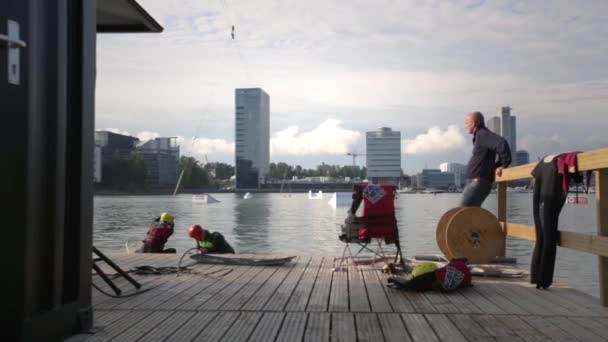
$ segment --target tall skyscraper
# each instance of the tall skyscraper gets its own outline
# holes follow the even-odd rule
[[[260,88],[235,89],[235,144],[236,188],[241,189],[248,189],[259,188],[268,174],[269,170],[269,95]]]
[[[370,182],[375,183],[389,183],[398,184],[401,174],[401,137],[399,131],[394,131],[387,127],[381,127],[376,131],[366,132],[366,149],[367,177]]]
[[[489,130],[503,137],[507,141],[513,154],[516,150],[516,136],[517,132],[516,127],[516,116],[511,115],[511,107],[502,107],[499,112],[499,115],[491,118],[487,121],[487,126]]]

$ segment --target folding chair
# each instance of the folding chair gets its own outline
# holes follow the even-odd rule
[[[387,254],[382,247],[383,242],[385,245],[394,244],[397,249],[393,259],[394,263],[403,263],[402,254],[399,239],[399,235],[394,205],[395,191],[395,186],[391,184],[376,185],[372,184],[355,184],[353,188],[353,202],[343,228],[343,234],[339,237],[345,244],[341,257],[335,259],[339,262],[335,269],[342,269],[343,265],[350,266],[357,266],[357,257],[364,251],[373,252],[372,268],[379,257],[386,265]],[[361,217],[354,216],[362,201],[364,204]],[[353,254],[350,244],[356,244],[359,248],[358,252]]]

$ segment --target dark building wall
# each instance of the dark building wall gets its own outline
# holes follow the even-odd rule
[[[259,174],[257,168],[252,166],[252,161],[236,157],[236,189],[254,189],[259,187],[258,176]]]

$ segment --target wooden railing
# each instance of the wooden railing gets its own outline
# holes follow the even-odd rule
[[[576,232],[560,230],[558,245],[562,247],[598,255],[599,274],[600,300],[603,306],[608,306],[608,148],[604,148],[578,154],[578,171],[596,171],[595,193],[597,209],[597,235],[585,234]],[[506,222],[507,194],[507,181],[530,178],[536,163],[505,169],[502,176],[497,178],[497,216],[508,236],[535,241],[535,231],[533,226],[520,225]],[[504,249],[501,256],[505,255]]]

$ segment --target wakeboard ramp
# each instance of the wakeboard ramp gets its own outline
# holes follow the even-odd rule
[[[210,264],[233,265],[254,266],[277,266],[282,265],[291,261],[297,257],[293,256],[273,258],[257,258],[253,257],[249,258],[241,257],[224,257],[216,255],[202,254],[195,254],[190,256],[191,259],[195,260],[199,263]]]

